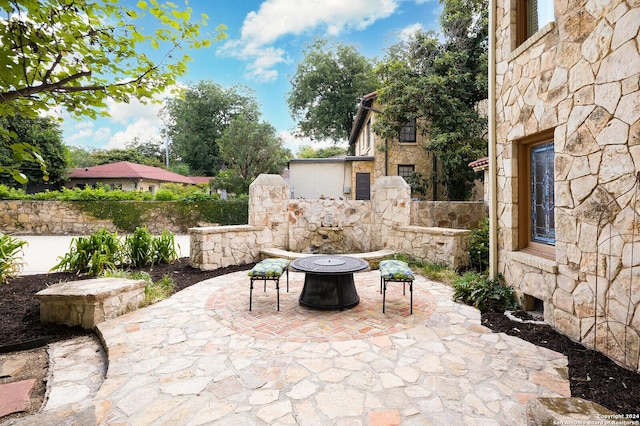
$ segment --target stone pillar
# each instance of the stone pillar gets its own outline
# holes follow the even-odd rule
[[[288,213],[289,186],[280,175],[261,174],[250,184],[249,191],[248,224],[254,226],[264,227],[264,230],[258,238],[257,244],[262,247],[271,247],[283,249],[288,249],[288,225],[287,221]]]
[[[410,199],[411,189],[401,176],[385,176],[377,179],[372,188],[372,200],[373,225],[371,241],[372,249],[376,250],[389,248],[392,249],[395,245],[395,233],[394,229],[400,226],[406,226],[410,224]]]

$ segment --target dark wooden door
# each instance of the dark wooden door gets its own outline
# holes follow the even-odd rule
[[[356,200],[370,200],[370,173],[356,173],[356,185],[355,192]]]

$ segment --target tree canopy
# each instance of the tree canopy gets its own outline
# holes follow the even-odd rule
[[[328,158],[336,156],[341,155],[347,154],[347,148],[343,148],[338,146],[330,146],[330,147],[314,149],[314,148],[308,145],[304,145],[300,147],[297,153],[297,158]]]
[[[145,103],[176,83],[178,77],[185,74],[188,60],[187,49],[205,47],[224,36],[224,27],[218,27],[213,35],[201,37],[199,33],[209,18],[205,15],[192,20],[192,8],[181,8],[170,2],[161,4],[154,0],[140,0],[134,8],[123,7],[115,0],[94,1],[90,0],[1,0],[0,10],[5,16],[0,19],[0,116],[19,115],[32,118],[52,109],[67,110],[72,116],[95,118],[100,115],[107,115],[106,104],[108,98],[123,103],[135,98]],[[14,166],[3,166],[0,170],[14,175],[15,179],[24,179],[16,171],[18,162],[37,160],[44,169],[44,164],[36,150],[15,140],[15,135],[6,132],[1,135],[3,144],[13,151]],[[152,19],[154,30],[146,32],[142,23]],[[147,55],[145,47],[156,49],[158,54]]]
[[[297,67],[296,73],[290,80],[292,88],[287,100],[292,117],[298,121],[298,134],[317,140],[331,140],[336,142],[346,140],[351,130],[357,109],[358,100],[363,96],[377,89],[378,83],[372,62],[357,51],[355,47],[342,44],[329,44],[326,40],[318,39],[305,48],[304,57]]]
[[[383,107],[382,113],[378,115],[374,130],[385,137],[397,139],[398,130],[410,120],[415,120],[421,132],[429,137],[426,150],[435,154],[444,171],[439,181],[447,188],[449,198],[453,200],[468,199],[476,174],[466,165],[470,162],[487,154],[485,137],[487,120],[479,111],[479,103],[487,98],[488,19],[487,4],[482,0],[442,0],[444,9],[440,19],[444,39],[432,32],[418,32],[407,41],[393,46],[384,61],[377,66],[377,73],[383,82],[378,92],[378,99]]]
[[[232,121],[235,116],[243,115],[249,120],[257,120],[259,113],[257,102],[248,89],[241,87],[224,88],[210,81],[202,81],[195,85],[186,88],[182,97],[168,100],[162,112],[171,142],[170,148],[172,156],[188,165],[193,175],[215,176],[223,165],[224,161],[219,152],[218,140]]]
[[[233,118],[218,141],[221,156],[227,168],[243,179],[246,190],[249,184],[260,174],[265,173],[280,174],[285,167],[291,153],[283,147],[282,140],[277,136],[275,128],[268,123],[260,122],[252,117],[241,114]]]
[[[65,178],[68,168],[66,148],[62,141],[62,132],[57,122],[53,119],[40,117],[32,118],[15,115],[0,117],[0,129],[16,135],[16,139],[42,152],[42,158],[47,164],[48,184],[58,184]],[[43,182],[43,172],[37,164],[28,162],[21,165],[17,171],[22,174],[31,182]],[[0,167],[14,167],[13,151],[9,148],[0,144]],[[0,173],[0,183],[10,187],[15,187],[22,184],[13,178],[11,173]]]

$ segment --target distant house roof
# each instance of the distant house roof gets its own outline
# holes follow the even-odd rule
[[[483,157],[468,164],[468,168],[469,167],[474,169],[474,171],[478,171],[483,169],[489,165],[489,158],[487,157]]]
[[[83,168],[76,168],[68,178],[73,179],[141,179],[188,184],[198,183],[191,178],[156,167],[149,166],[123,161],[125,162],[119,162]]]
[[[201,183],[208,184],[212,177],[200,176],[191,176],[190,179],[195,183]]]

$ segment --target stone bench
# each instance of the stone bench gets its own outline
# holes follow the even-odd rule
[[[95,325],[108,319],[114,318],[129,311],[137,309],[145,299],[145,291],[146,281],[120,278],[99,278],[55,284],[35,294],[40,303],[40,318],[42,323],[54,323],[72,326],[80,326],[85,329],[93,329]]]
[[[388,256],[396,255],[396,251],[388,250],[382,250],[360,253],[348,253],[343,255],[345,255],[362,259],[367,261],[370,265],[371,269],[377,269],[381,260]],[[312,254],[308,254],[275,248],[263,248],[260,250],[261,258],[262,259],[274,257],[279,258],[284,258],[290,260],[294,260],[315,255]]]

